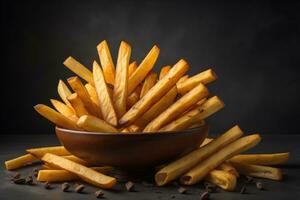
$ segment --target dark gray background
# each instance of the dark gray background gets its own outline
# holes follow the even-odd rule
[[[267,1],[248,2],[230,1],[223,2],[207,1],[196,2],[192,1],[74,1],[27,1],[23,2],[3,0],[1,4],[1,30],[2,34],[1,75],[1,133],[53,133],[53,125],[43,119],[31,107],[39,102],[49,104],[49,98],[58,98],[56,91],[57,82],[60,78],[65,79],[73,74],[61,64],[70,54],[90,68],[93,59],[97,59],[96,45],[104,39],[108,40],[115,60],[120,41],[124,40],[132,44],[132,58],[140,61],[155,43],[160,47],[161,53],[155,69],[167,64],[174,64],[181,58],[186,59],[192,68],[189,73],[193,74],[212,67],[219,76],[219,80],[209,86],[211,93],[219,96],[226,102],[226,108],[211,118],[210,123],[214,132],[222,132],[237,122],[247,132],[258,132],[262,134],[298,134],[300,128],[298,124],[300,119],[299,110],[300,92],[299,62],[300,4],[292,2],[278,3]]]

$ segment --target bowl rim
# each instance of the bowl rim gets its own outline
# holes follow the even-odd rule
[[[116,133],[112,132],[92,132],[81,130],[75,130],[63,128],[56,126],[55,129],[64,132],[69,132],[67,133],[82,135],[82,134],[91,135],[111,136],[120,136],[124,137],[139,136],[158,136],[175,135],[173,136],[180,134],[189,134],[199,130],[200,133],[200,130],[207,129],[207,131],[209,131],[209,127],[207,124],[203,124],[205,125],[196,128],[188,129],[180,131],[173,131],[155,132],[136,132],[131,134],[119,132]]]

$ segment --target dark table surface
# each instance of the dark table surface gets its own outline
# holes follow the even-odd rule
[[[218,200],[240,199],[247,200],[266,200],[270,199],[274,200],[281,199],[300,199],[300,135],[262,135],[263,139],[261,143],[249,152],[270,153],[291,151],[291,159],[284,165],[279,167],[283,168],[284,176],[284,180],[280,182],[265,180],[261,180],[267,189],[263,191],[257,190],[253,184],[247,185],[247,194],[239,194],[239,192],[225,192],[219,189],[211,195],[211,199]],[[61,191],[61,184],[53,184],[53,189],[49,190],[44,189],[43,185],[39,183],[35,186],[17,185],[10,182],[9,179],[11,172],[5,170],[4,161],[18,156],[24,154],[24,149],[32,147],[49,146],[59,144],[55,135],[44,135],[2,135],[0,149],[1,170],[0,177],[2,182],[0,185],[0,199],[29,199],[33,200],[38,199],[52,200],[75,199],[96,199],[94,192],[98,189],[86,184],[85,194],[78,194],[74,192],[65,193]],[[143,199],[147,200],[160,199],[186,199],[200,199],[199,194],[204,191],[202,183],[191,187],[187,187],[187,194],[180,194],[177,192],[178,186],[172,185],[165,187],[152,187],[146,186],[137,180],[135,186],[136,192],[127,192],[123,183],[119,183],[114,191],[104,191],[105,195],[105,199],[112,199],[116,200],[127,199]],[[15,170],[24,175],[29,174],[35,166],[29,166],[21,169]],[[140,174],[140,178],[143,179],[146,174]],[[241,179],[240,187],[243,184]]]

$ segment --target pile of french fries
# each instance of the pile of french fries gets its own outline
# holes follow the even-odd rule
[[[223,108],[224,104],[218,96],[210,96],[209,92],[205,85],[217,79],[215,72],[210,69],[190,77],[186,73],[189,68],[188,63],[181,58],[173,67],[164,65],[158,74],[152,71],[160,51],[158,47],[154,46],[139,65],[134,61],[130,63],[131,49],[130,45],[122,41],[119,48],[116,68],[113,62],[107,42],[103,40],[97,47],[100,63],[94,60],[92,72],[72,57],[68,57],[63,64],[77,75],[66,80],[73,91],[60,79],[57,88],[61,100],[50,99],[54,109],[40,103],[34,107],[37,112],[58,126],[63,128],[96,132],[121,132],[125,134],[133,134],[137,132],[147,132],[153,134],[160,132],[180,131],[205,125],[205,119]],[[275,180],[282,180],[282,173],[280,169],[267,166],[281,164],[287,161],[290,153],[264,154],[239,154],[253,147],[260,142],[261,137],[257,134],[242,137],[243,133],[237,125],[215,139],[207,138],[198,149],[160,168],[155,175],[155,182],[159,187],[178,179],[182,185],[191,185],[203,180],[213,183],[225,190],[231,191],[236,188],[237,180],[240,174]],[[43,169],[38,172],[37,181],[61,182],[80,179],[99,187],[108,189],[113,187],[117,182],[116,178],[106,175],[113,168],[108,166],[91,166],[85,161],[71,154],[62,146],[27,149],[27,154],[5,162],[6,170],[13,170],[39,160],[44,162]],[[82,80],[86,81],[85,85]]]

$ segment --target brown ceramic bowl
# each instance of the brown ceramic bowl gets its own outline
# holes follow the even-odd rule
[[[209,129],[207,125],[205,126],[188,130],[175,132],[139,133],[130,134],[118,133],[112,133],[90,132],[70,130],[56,127],[56,134],[58,138],[68,151],[69,151],[74,155],[95,165],[105,165],[127,169],[144,168],[150,168],[170,161],[196,149],[203,141],[206,137]]]

